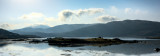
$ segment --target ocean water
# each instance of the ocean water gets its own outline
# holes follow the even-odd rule
[[[81,46],[69,46],[65,47],[65,46],[48,45],[48,43],[30,43],[23,41],[17,42],[19,41],[8,41],[4,40],[0,42],[0,56],[160,56],[160,52],[158,52],[154,51],[154,48],[160,48],[160,40],[147,39],[131,38],[127,38],[125,39],[124,37],[124,40],[139,40],[143,42],[139,43],[135,43],[129,44],[130,43],[115,45],[103,46],[99,46],[95,45],[97,46],[92,45],[94,46],[89,45]]]

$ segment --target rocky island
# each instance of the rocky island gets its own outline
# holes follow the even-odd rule
[[[65,46],[70,46],[83,45],[96,45],[100,46],[98,45],[102,46],[106,45],[104,46],[109,45],[117,44],[128,43],[138,43],[139,41],[134,40],[130,41],[124,40],[120,40],[119,38],[109,39],[105,39],[101,37],[95,38],[82,39],[72,38],[65,38],[59,37],[60,38],[55,37],[57,38],[49,38],[45,40],[48,41],[49,46],[50,45]]]

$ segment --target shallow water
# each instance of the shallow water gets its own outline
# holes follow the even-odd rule
[[[156,52],[152,49],[159,47],[157,48],[160,48],[160,40],[152,40],[148,39],[146,40],[141,40],[144,42],[140,43],[126,44],[113,45],[107,46],[84,46],[68,47],[60,47],[52,45],[48,45],[48,43],[40,43],[36,44],[25,42],[21,41],[23,42],[13,42],[6,44],[0,44],[0,56],[160,56],[160,52]],[[3,42],[2,40],[1,42]]]

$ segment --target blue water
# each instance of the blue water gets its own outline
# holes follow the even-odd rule
[[[9,43],[5,45],[1,45],[0,46],[0,56],[160,56],[160,52],[156,52],[152,49],[156,48],[160,48],[160,40],[147,39],[141,38],[121,38],[119,39],[130,40],[139,40],[143,41],[141,43],[125,44],[114,45],[106,46],[84,46],[68,47],[60,47],[53,45],[48,45],[48,43],[37,43],[39,44],[29,43],[24,41],[20,42],[14,41],[15,42],[9,41]],[[2,42],[0,42],[0,44],[2,44]],[[82,36],[81,38],[83,38]],[[89,38],[91,38],[90,36]],[[104,38],[106,38],[105,36]],[[108,36],[107,38],[109,38]],[[110,38],[112,38],[111,36]]]

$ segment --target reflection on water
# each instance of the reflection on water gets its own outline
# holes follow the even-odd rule
[[[158,47],[159,49],[160,45],[159,46],[160,42],[159,40],[146,40],[141,43],[127,44],[114,45],[108,46],[100,46],[102,47],[96,46],[82,46],[76,47],[78,46],[74,47],[63,47],[53,46],[53,45],[51,46],[46,43],[32,44],[27,43],[23,42],[18,42],[10,44],[0,47],[0,56],[160,56],[160,53],[159,52],[155,52],[153,49]]]

